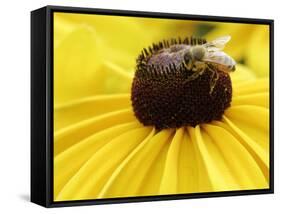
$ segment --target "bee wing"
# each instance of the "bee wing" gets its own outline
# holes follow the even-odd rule
[[[233,59],[228,55],[222,51],[217,51],[213,52],[208,52],[204,58],[203,61],[207,62],[211,62],[227,66],[230,65],[236,65],[236,63],[234,59]]]
[[[224,48],[225,44],[229,42],[231,38],[231,36],[227,35],[229,36],[226,36],[220,37],[210,42],[205,44],[205,45],[209,51],[213,51],[222,50]]]

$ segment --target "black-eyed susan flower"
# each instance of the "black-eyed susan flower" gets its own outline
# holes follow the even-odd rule
[[[135,73],[136,59],[141,49],[165,38],[175,37],[174,32],[182,39],[196,30],[196,22],[187,21],[86,15],[55,13],[54,24],[54,102],[54,200],[58,201],[155,195],[236,190],[261,189],[269,188],[269,79],[264,75],[258,78],[249,58],[249,64],[237,64],[235,72],[230,74],[220,73],[214,91],[210,93],[210,75],[206,73],[196,80],[186,83],[184,73],[178,72],[173,76],[170,71],[181,71],[172,67],[160,74],[152,69],[143,74],[140,68]],[[234,38],[236,46],[245,46]],[[236,26],[243,24],[227,24]],[[239,53],[244,53],[240,47]]]

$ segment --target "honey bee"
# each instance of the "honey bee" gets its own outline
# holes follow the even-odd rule
[[[224,36],[216,39],[210,42],[200,45],[191,46],[185,50],[183,57],[184,57],[185,67],[189,70],[193,71],[194,73],[188,77],[187,81],[191,81],[197,78],[203,74],[207,70],[212,72],[210,83],[210,94],[213,90],[219,77],[217,71],[219,70],[225,72],[231,72],[235,71],[235,67],[236,63],[233,58],[228,55],[222,51],[226,43],[230,42],[231,36]]]

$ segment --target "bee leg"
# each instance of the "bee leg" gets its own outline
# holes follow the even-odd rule
[[[207,66],[210,72],[211,70],[212,74],[210,81],[210,93],[211,95],[213,91],[215,86],[216,86],[216,83],[219,78],[218,72],[211,67],[213,66],[208,65]]]
[[[200,75],[201,74],[197,71],[194,72],[194,73],[185,80],[185,82],[189,82],[194,80],[198,78]]]
[[[205,63],[201,63],[201,65],[200,63],[198,67],[200,67],[199,71],[198,71],[200,76],[201,75],[205,72],[205,71],[207,67],[207,65]]]
[[[193,60],[189,59],[190,58],[185,58],[184,63],[184,65],[187,70],[192,70],[192,69],[194,65]]]
[[[186,79],[185,82],[187,82],[192,81],[196,79],[203,74],[206,68],[205,66],[197,67],[196,66],[191,70],[193,70],[193,74]]]

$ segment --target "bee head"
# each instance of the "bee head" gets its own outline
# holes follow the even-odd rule
[[[189,49],[185,51],[184,56],[184,61],[187,62],[193,58],[192,55],[192,53],[190,49]]]
[[[202,60],[205,55],[206,51],[205,47],[204,47],[201,45],[197,45],[193,47],[192,46],[191,51],[192,55],[195,60]]]

